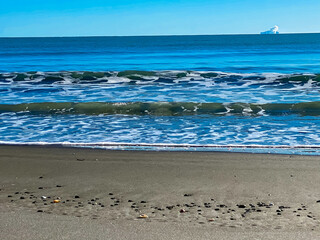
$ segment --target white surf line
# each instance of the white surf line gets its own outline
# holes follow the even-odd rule
[[[100,146],[121,147],[156,147],[177,148],[251,148],[278,149],[292,149],[307,148],[320,149],[320,146],[316,145],[299,145],[295,146],[285,145],[272,146],[266,145],[214,145],[210,144],[206,145],[188,144],[158,144],[136,143],[88,143],[84,144],[80,143],[72,143],[66,145],[75,146]]]
[[[69,147],[75,146],[82,147],[80,146],[87,147],[144,147],[154,147],[177,148],[235,148],[268,149],[320,149],[320,145],[296,145],[292,146],[288,145],[222,145],[208,144],[204,145],[194,144],[181,144],[159,143],[150,144],[148,143],[127,143],[107,142],[85,143],[81,143],[59,142],[52,142],[54,143],[46,142],[8,142],[0,141],[0,145],[26,145],[49,146],[71,146]]]

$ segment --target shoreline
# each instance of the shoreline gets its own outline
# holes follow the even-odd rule
[[[86,143],[71,143],[61,142],[57,143],[37,142],[15,143],[6,143],[0,142],[0,147],[24,147],[55,148],[88,149],[110,151],[128,151],[144,153],[145,152],[160,152],[177,153],[181,152],[208,153],[219,153],[242,154],[262,154],[283,155],[306,156],[320,156],[320,151],[318,154],[314,151],[320,150],[320,146],[316,145],[301,145],[297,146],[279,145],[271,146],[273,145],[217,145],[209,144],[205,145],[189,144],[164,144],[132,143],[118,143],[110,142]],[[302,152],[258,152],[259,148],[261,150],[282,150],[286,151],[293,150],[301,150]],[[309,152],[303,152],[303,151],[308,149],[312,150]],[[254,151],[239,151],[249,149]]]
[[[317,236],[320,231],[320,202],[320,188],[318,184],[320,180],[320,156],[208,152],[164,152],[142,151],[122,151],[84,148],[35,146],[0,146],[0,212],[0,239],[21,239],[22,235],[30,237],[25,239],[44,239],[44,233],[52,239],[60,239],[57,234],[58,229],[63,228],[63,238],[76,239],[72,231],[84,234],[90,233],[91,238],[95,236],[100,239],[151,239],[192,239],[207,239],[213,234],[215,239],[245,239],[251,236],[267,239],[303,239]],[[106,228],[111,235],[103,236]],[[145,213],[149,218],[138,218]]]

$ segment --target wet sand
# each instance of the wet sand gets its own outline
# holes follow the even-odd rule
[[[0,239],[88,239],[253,239],[316,239],[320,232],[320,157],[283,155],[189,152],[150,152],[114,151],[73,148],[22,146],[0,146]]]

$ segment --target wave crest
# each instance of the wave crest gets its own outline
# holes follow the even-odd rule
[[[217,116],[226,115],[239,115],[248,116],[271,115],[281,115],[296,114],[304,116],[320,116],[320,102],[285,103],[269,103],[265,104],[243,103],[204,103],[182,102],[131,102],[123,103],[101,102],[86,102],[82,103],[64,102],[43,102],[41,103],[5,104],[0,104],[0,112],[27,112],[33,114],[76,114],[97,115],[101,114],[110,115],[116,114],[135,115],[175,116],[196,115],[213,115]]]
[[[5,82],[17,82],[37,84],[71,83],[82,84],[99,83],[112,84],[119,83],[138,84],[142,82],[145,83],[176,83],[188,81],[210,80],[215,81],[236,81],[248,83],[248,82],[253,81],[253,83],[272,83],[276,84],[287,83],[305,83],[309,81],[320,82],[320,74],[279,74],[275,73],[248,74],[228,73],[218,72],[192,71],[144,71],[128,70],[119,72],[113,71],[99,72],[77,71],[46,72],[2,73],[0,75],[0,81]]]

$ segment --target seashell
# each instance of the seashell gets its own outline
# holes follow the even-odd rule
[[[59,203],[61,201],[57,199],[56,199],[52,201],[55,203]]]
[[[138,217],[141,218],[148,218],[148,215],[144,214],[142,214]]]

